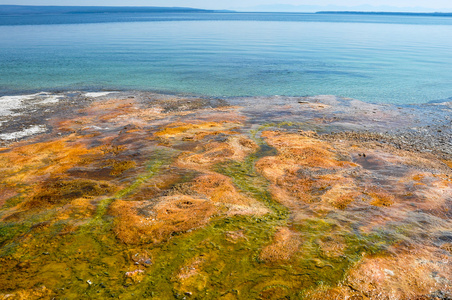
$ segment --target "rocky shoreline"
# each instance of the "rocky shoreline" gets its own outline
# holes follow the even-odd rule
[[[243,106],[242,111],[251,118],[251,122],[263,122],[270,117],[273,121],[288,119],[293,122],[304,122],[308,125],[322,127],[321,131],[332,132],[352,132],[355,139],[364,141],[370,138],[368,133],[374,134],[372,139],[391,144],[398,148],[422,152],[432,152],[436,154],[443,155],[445,159],[451,159],[452,153],[452,102],[447,102],[419,105],[409,105],[401,106],[386,104],[371,104],[352,99],[345,99],[333,96],[297,97],[276,97],[265,97],[229,98],[225,99],[190,97],[180,97],[185,100],[168,103],[167,111],[178,111],[189,110],[197,106],[214,107],[218,105],[230,105]],[[49,93],[43,92],[29,95],[0,97],[0,145],[4,146],[10,143],[36,134],[52,132],[52,127],[49,123],[50,118],[56,116],[61,117],[68,116],[73,112],[89,105],[94,101],[113,96],[120,99],[135,99],[142,102],[148,102],[151,98],[168,99],[174,99],[174,95],[157,94],[149,92],[129,91],[131,92],[81,92]],[[291,111],[285,110],[283,106],[291,106]]]

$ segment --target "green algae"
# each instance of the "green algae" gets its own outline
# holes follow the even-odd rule
[[[146,173],[139,176],[135,179],[133,183],[117,192],[114,196],[103,200],[98,204],[96,214],[94,218],[93,217],[93,222],[99,221],[106,213],[109,206],[113,201],[118,199],[122,199],[131,194],[135,191],[143,184],[148,181],[157,174],[164,164],[168,164],[173,158],[173,156],[169,151],[159,150],[154,154],[153,158],[148,161],[146,168]]]
[[[123,266],[128,263],[124,252],[128,249],[117,241],[112,231],[111,221],[106,220],[93,226],[77,226],[71,229],[72,225],[65,220],[61,220],[44,226],[31,225],[29,221],[22,229],[21,237],[1,250],[12,250],[0,256],[5,267],[0,271],[0,280],[5,284],[0,286],[0,290],[8,289],[27,289],[31,286],[37,286],[44,285],[51,288],[56,295],[60,295],[67,299],[80,299],[80,297],[94,298],[99,297],[109,297],[115,293],[119,295],[118,288],[122,286],[124,279],[124,269],[117,266]],[[18,270],[18,266],[29,264],[26,268]]]
[[[300,275],[305,277],[306,282],[311,283],[302,287],[303,291],[300,295],[313,288],[319,286],[335,286],[345,279],[350,269],[365,256],[385,255],[388,247],[395,244],[397,240],[393,235],[383,232],[360,233],[345,231],[337,226],[334,221],[322,218],[311,218],[306,220],[301,224],[295,226],[294,228],[301,233],[303,244],[293,264]],[[337,255],[328,255],[321,247],[319,243],[321,240],[330,238],[333,236],[339,236],[343,241],[343,251]]]
[[[78,232],[64,236],[55,234],[46,237],[45,233],[37,234],[30,243],[27,254],[20,257],[20,261],[27,260],[31,261],[31,266],[26,270],[28,274],[17,274],[14,283],[19,285],[15,288],[24,288],[28,287],[19,283],[21,275],[25,277],[35,285],[45,285],[52,288],[58,294],[63,295],[67,299],[80,299],[80,295],[97,295],[108,294],[108,291],[113,284],[113,289],[121,285],[123,275],[118,265],[125,265],[125,256],[121,255],[122,247],[116,243],[112,234],[105,231],[103,232],[92,232],[88,233]],[[105,290],[96,285],[102,284],[109,289],[100,294],[98,290]],[[57,233],[62,226],[56,226],[51,231]],[[39,276],[27,277],[34,273]],[[12,266],[12,272],[17,267]],[[37,246],[35,251],[32,246]]]
[[[205,227],[175,234],[166,242],[157,245],[151,244],[132,246],[121,243],[113,233],[113,219],[107,213],[109,205],[115,200],[126,200],[144,184],[161,172],[163,167],[173,160],[174,152],[157,151],[149,161],[145,173],[138,176],[126,187],[118,191],[114,195],[98,200],[95,215],[73,230],[64,231],[70,225],[64,221],[57,222],[44,229],[32,228],[36,221],[21,227],[17,224],[1,227],[0,234],[5,234],[5,241],[32,231],[34,236],[24,245],[14,240],[15,261],[0,273],[0,280],[5,275],[13,273],[24,259],[32,262],[25,275],[14,275],[17,282],[30,279],[30,283],[13,285],[8,289],[27,288],[29,284],[50,286],[59,298],[72,299],[88,298],[155,299],[220,299],[225,296],[240,299],[300,299],[309,291],[316,288],[337,285],[345,278],[349,269],[365,255],[377,255],[383,252],[395,241],[382,232],[364,234],[341,231],[332,219],[310,218],[299,224],[292,224],[288,209],[274,200],[268,190],[270,184],[255,168],[255,163],[259,158],[278,154],[275,149],[256,136],[258,132],[252,137],[259,143],[259,149],[241,161],[228,161],[216,165],[213,170],[231,178],[235,186],[242,192],[262,202],[271,210],[265,216],[253,216],[215,217]],[[274,263],[264,261],[260,257],[263,248],[271,244],[276,230],[282,226],[287,226],[301,234],[302,247],[290,260]],[[342,236],[344,243],[343,255],[335,256],[326,255],[318,241],[333,234]],[[129,256],[131,252],[148,252],[153,264],[145,267],[133,263]],[[131,279],[125,273],[143,270],[143,278],[137,281]],[[296,126],[289,121],[278,124],[270,124],[260,127],[258,131],[272,127]],[[181,182],[191,181],[193,173],[181,177]],[[231,232],[241,232],[236,239],[227,238]],[[193,274],[185,272],[194,268]],[[31,273],[36,279],[27,278]],[[48,215],[41,220],[50,220]]]
[[[66,247],[68,253],[77,256],[72,249],[83,249],[77,254],[90,254],[90,258],[85,263],[78,267],[73,265],[70,270],[72,278],[76,278],[75,285],[72,289],[77,291],[73,293],[73,298],[69,297],[67,299],[76,299],[82,290],[85,295],[92,297],[115,297],[126,292],[124,285],[126,283],[125,272],[130,270],[127,269],[128,261],[126,253],[131,247],[119,242],[114,234],[112,229],[113,223],[111,218],[106,218],[108,206],[115,200],[125,198],[158,173],[163,165],[171,161],[172,157],[161,151],[157,151],[146,167],[146,173],[137,177],[132,184],[116,193],[113,197],[102,200],[99,203],[95,215],[87,225],[80,228],[72,235],[72,243],[70,247]],[[68,296],[67,292],[62,294]],[[122,269],[117,267],[122,265]],[[82,257],[86,259],[86,255]]]
[[[253,139],[259,146],[258,150],[254,153],[247,156],[242,162],[238,161],[229,161],[217,164],[214,168],[215,171],[231,178],[233,182],[241,191],[262,202],[273,211],[272,212],[282,220],[288,217],[288,209],[275,201],[268,190],[269,182],[260,174],[255,170],[255,162],[262,157],[276,155],[277,153],[276,149],[270,146],[262,139],[256,136],[256,133],[253,134]],[[259,132],[262,129],[258,129]]]
[[[3,210],[7,210],[5,209],[11,208],[16,206],[24,201],[24,196],[20,194],[6,200],[6,203],[0,208]]]
[[[183,298],[186,293],[191,293],[196,297],[204,299],[216,299],[232,290],[238,289],[242,295],[249,294],[257,295],[257,291],[251,291],[252,282],[258,281],[261,277],[269,276],[268,270],[259,262],[258,257],[261,247],[270,240],[273,233],[273,229],[278,221],[269,221],[265,218],[247,217],[234,217],[215,221],[204,228],[187,235],[175,238],[153,250],[153,255],[156,261],[146,279],[146,289],[141,292],[143,297],[152,295],[158,299],[174,299]],[[192,258],[201,258],[202,266],[199,271],[203,274],[208,274],[205,285],[200,288],[190,285],[177,289],[178,273]],[[225,237],[226,232],[242,230],[246,238],[239,240],[235,243],[228,241]],[[140,287],[131,291],[136,293]],[[251,284],[246,284],[247,280]]]
[[[374,255],[384,253],[387,248],[396,242],[393,237],[381,233],[359,234],[347,232],[337,233],[342,235],[344,239],[344,253],[335,257],[325,255],[318,243],[321,238],[328,237],[337,231],[334,221],[329,221],[325,219],[312,218],[307,220],[301,225],[292,225],[301,235],[303,242],[301,249],[291,261],[278,263],[278,266],[269,266],[273,272],[271,277],[273,284],[262,288],[261,292],[268,291],[270,296],[276,293],[273,289],[283,289],[285,296],[300,297],[308,290],[321,286],[335,286],[345,279],[349,269],[365,255]],[[232,161],[217,165],[215,169],[216,171],[232,178],[235,185],[242,191],[263,202],[272,210],[273,218],[266,216],[260,219],[267,225],[266,229],[274,233],[277,226],[290,225],[287,208],[274,201],[267,189],[269,185],[265,178],[256,172],[254,166],[256,160],[264,156],[275,155],[276,149],[270,147],[261,139],[256,137],[257,132],[253,132],[253,139],[261,146],[257,152],[249,156],[242,162]],[[284,122],[280,124],[269,124],[262,126],[258,130],[278,126],[293,126],[293,124]],[[271,242],[271,238],[266,241],[261,241],[260,249]],[[256,266],[252,266],[253,274],[258,273]],[[260,261],[256,255],[255,260],[265,265],[265,261]],[[291,288],[287,287],[286,283],[292,283]],[[254,294],[249,296],[256,297],[256,290]]]
[[[189,294],[202,299],[217,299],[230,293],[247,298],[256,298],[261,291],[260,287],[255,289],[256,284],[267,285],[262,283],[275,276],[274,270],[263,264],[259,257],[262,247],[270,242],[277,227],[285,223],[288,215],[287,209],[273,200],[266,188],[269,182],[254,170],[254,162],[263,155],[258,152],[247,157],[243,162],[233,161],[218,164],[214,167],[216,171],[233,179],[234,184],[243,192],[265,203],[273,212],[262,217],[250,216],[238,216],[214,220],[207,226],[190,233],[174,236],[170,241],[152,249],[153,256],[156,262],[142,285],[135,287],[130,287],[130,294],[159,299],[175,299],[182,298]],[[191,260],[198,258],[203,261],[200,272],[203,284],[184,284],[183,280],[178,278],[178,272]],[[227,232],[242,231],[245,237],[234,242],[226,240]],[[282,285],[286,279],[279,279]]]
[[[104,208],[99,205],[95,218],[102,221],[94,226],[83,227],[68,235],[60,236],[64,223],[56,224],[50,229],[34,235],[34,243],[45,243],[34,254],[25,256],[23,259],[40,260],[39,267],[40,280],[36,281],[35,285],[46,284],[57,288],[56,294],[63,296],[67,299],[77,299],[82,295],[86,297],[113,297],[129,298],[182,299],[188,295],[201,299],[219,299],[228,295],[241,299],[269,299],[277,296],[292,297],[301,297],[304,291],[323,284],[335,285],[342,279],[351,262],[345,259],[328,260],[324,263],[320,263],[314,258],[321,256],[321,251],[313,246],[311,252],[303,250],[295,264],[291,261],[277,266],[266,263],[258,258],[263,247],[270,243],[276,228],[287,223],[288,212],[286,208],[273,200],[267,189],[269,183],[253,168],[258,156],[255,152],[242,162],[231,161],[215,166],[219,172],[232,178],[235,185],[242,191],[266,204],[273,212],[262,217],[248,216],[239,216],[214,220],[204,228],[175,236],[167,242],[156,247],[148,246],[143,248],[151,251],[154,263],[149,269],[145,269],[146,275],[142,282],[130,282],[123,274],[136,268],[128,262],[126,254],[131,248],[118,242],[111,230],[112,223],[104,217],[108,204],[115,199],[124,198],[157,173],[164,163],[160,160],[151,160],[146,174],[140,176],[128,187],[118,192],[111,198],[103,200]],[[328,233],[332,226],[325,221],[311,220],[300,231],[307,232],[312,244],[317,236]],[[196,283],[190,282],[186,283],[177,276],[194,259],[200,259],[202,263],[196,275]],[[243,231],[244,238],[233,242],[226,240],[227,232]],[[42,260],[42,250],[45,254],[46,260]],[[339,274],[331,277],[331,273]]]
[[[6,242],[11,240],[19,234],[23,233],[28,227],[24,224],[18,223],[20,224],[14,223],[2,223],[4,224],[0,224],[0,247],[3,247]]]
[[[19,214],[18,220],[12,221],[4,221],[0,226],[4,230],[0,236],[3,237],[3,234],[9,237],[4,239],[0,248],[0,258],[6,257],[10,255],[16,255],[17,257],[17,252],[21,245],[23,238],[28,235],[33,234],[38,229],[45,226],[40,226],[49,223],[53,219],[54,219],[57,212],[58,211],[54,208],[40,212],[32,211],[18,212],[12,215]],[[27,219],[21,220],[25,216],[29,217]],[[13,216],[9,216],[7,219],[11,218]],[[30,213],[35,213],[31,215]]]
[[[269,207],[274,215],[281,220],[287,218],[288,212],[287,208],[276,202],[272,197],[269,191],[266,189],[269,184],[267,180],[257,173],[254,167],[254,163],[257,158],[258,157],[254,154],[245,158],[244,162],[233,161],[219,164],[214,168],[217,172],[232,178],[233,182],[241,191],[262,202],[268,207]]]
[[[330,230],[323,233],[323,229],[332,228],[326,223],[309,220],[305,233],[304,245],[295,258],[289,261],[276,264],[267,263],[259,259],[260,250],[271,241],[275,228],[281,225],[281,220],[259,217],[247,217],[234,217],[215,221],[204,228],[183,236],[175,237],[167,243],[152,250],[155,262],[142,285],[129,287],[128,293],[156,299],[182,299],[188,294],[197,299],[218,299],[228,294],[234,295],[240,299],[259,299],[269,295],[283,294],[288,297],[300,298],[309,290],[322,286],[335,286],[344,279],[350,267],[366,254],[384,251],[385,247],[371,245],[380,241],[382,237],[374,234],[355,238],[346,239],[346,249],[343,256],[333,257],[326,257],[315,241],[321,236],[331,234]],[[243,238],[232,241],[225,238],[227,232],[243,232]],[[182,270],[191,267],[195,269],[195,273],[186,278],[180,275]],[[190,263],[194,261],[201,261],[196,268]],[[315,224],[313,235],[308,231]]]
[[[105,218],[109,204],[116,199],[125,197],[158,173],[163,164],[169,160],[153,158],[149,163],[145,174],[140,176],[129,186],[119,191],[111,197],[99,201],[95,215],[86,224],[65,232],[65,228],[72,227],[68,221],[47,222],[55,217],[56,210],[52,209],[36,214],[24,222],[3,224],[0,228],[2,252],[0,258],[6,259],[4,267],[0,273],[0,279],[11,274],[16,274],[0,286],[0,290],[27,288],[31,285],[46,285],[52,288],[58,294],[64,295],[66,299],[80,299],[81,295],[92,297],[120,295],[124,279],[124,269],[118,269],[118,265],[126,266],[127,260],[123,253],[127,250],[126,246],[118,242],[112,230],[111,218]],[[13,272],[23,260],[31,261],[31,266],[25,272]],[[168,155],[157,152],[156,156],[168,157]],[[29,278],[30,274],[40,274],[33,279]],[[46,223],[50,225],[40,226],[36,224]]]

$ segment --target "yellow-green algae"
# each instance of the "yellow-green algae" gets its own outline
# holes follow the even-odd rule
[[[167,163],[171,161],[169,155],[164,155],[161,150],[155,153],[156,158],[151,160],[146,166],[147,172],[137,177],[131,185],[119,191],[112,197],[101,201],[98,206],[96,214],[93,220],[95,220],[104,217],[105,213],[112,201],[123,198],[128,195],[135,191],[138,187],[153,177],[157,173],[164,163]]]
[[[67,299],[78,299],[82,296],[113,296],[117,293],[123,293],[115,288],[109,289],[112,285],[121,287],[124,277],[124,271],[117,266],[128,263],[124,253],[129,249],[118,242],[112,232],[112,219],[105,216],[106,210],[111,201],[125,196],[156,174],[164,161],[155,159],[148,164],[147,173],[140,176],[129,186],[117,192],[113,197],[102,200],[99,204],[96,213],[90,222],[73,231],[64,232],[65,222],[57,222],[51,225],[35,226],[52,219],[52,214],[48,213],[44,216],[38,214],[25,224],[7,224],[0,227],[2,235],[2,242],[12,241],[15,236],[17,240],[2,248],[0,258],[4,264],[3,272],[10,271],[8,282],[4,280],[0,290],[23,288],[39,285],[58,286],[59,290],[54,293],[63,295]],[[20,265],[25,265],[27,282],[23,282],[23,278],[13,271]],[[29,239],[26,243],[18,244],[25,238]]]

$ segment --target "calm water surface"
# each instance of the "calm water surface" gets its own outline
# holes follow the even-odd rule
[[[452,98],[452,18],[441,17],[336,15],[303,14],[162,13],[158,14],[90,14],[42,16],[0,16],[0,95],[34,90],[109,89],[139,89],[218,96],[277,95],[303,95],[332,94],[371,102],[404,103],[421,103]]]

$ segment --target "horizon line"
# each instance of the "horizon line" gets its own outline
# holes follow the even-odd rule
[[[311,14],[320,13],[348,13],[355,14],[359,13],[366,14],[434,14],[452,14],[452,11],[429,11],[431,12],[423,11],[399,11],[357,10],[351,10],[349,6],[348,9],[340,10],[329,10],[307,11],[262,11],[258,10],[252,11],[232,9],[212,9],[202,8],[183,6],[159,6],[127,5],[38,5],[30,4],[32,5],[10,4],[0,4],[0,7],[6,7],[4,6],[15,7],[55,7],[62,8],[66,7],[75,8],[79,7],[102,8],[157,8],[180,9],[185,9],[202,11],[211,12],[221,12],[254,13],[313,13]]]

